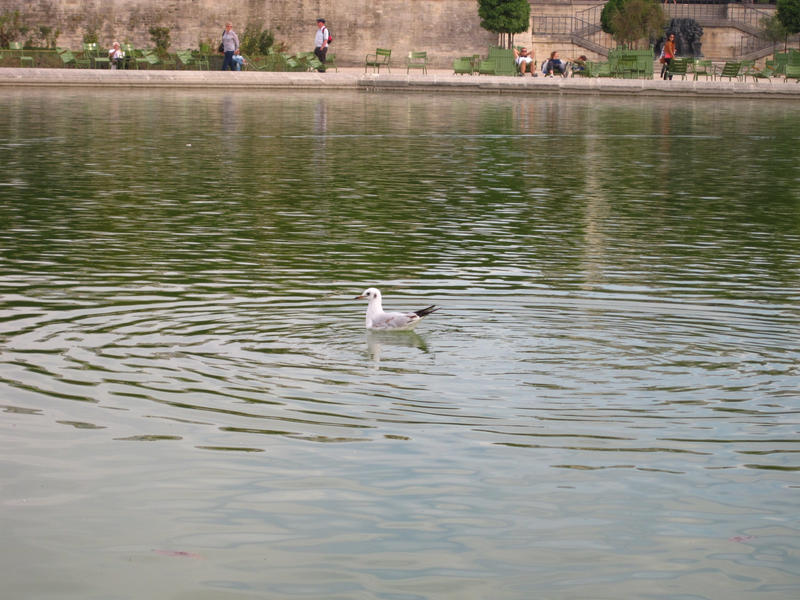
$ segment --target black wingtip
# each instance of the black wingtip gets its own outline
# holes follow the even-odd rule
[[[421,318],[426,316],[440,309],[440,307],[433,305],[420,310],[414,311],[414,313]]]

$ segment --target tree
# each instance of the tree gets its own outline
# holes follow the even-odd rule
[[[776,16],[790,34],[795,34],[800,32],[800,0],[777,0],[777,7]]]
[[[789,35],[788,31],[776,14],[763,17],[760,22],[760,37],[773,43],[773,51],[779,42],[786,41]]]
[[[625,45],[632,47],[644,40],[648,45],[653,40],[659,38],[662,34],[665,20],[661,5],[653,0],[609,0],[601,13],[601,26],[606,32],[611,34],[618,44]]]
[[[478,0],[479,5],[478,14],[481,19],[481,27],[491,32],[501,34],[507,37],[504,45],[509,48],[513,45],[513,34],[527,31],[529,27],[530,15],[530,5],[528,0]]]
[[[615,40],[620,44],[632,46],[644,39],[649,44],[650,40],[660,36],[664,25],[664,14],[660,5],[651,0],[629,0],[611,17]]]
[[[608,0],[608,1],[603,8],[600,15],[601,29],[606,33],[613,35],[614,31],[612,23],[612,16],[617,13],[622,5],[624,5],[627,0]]]

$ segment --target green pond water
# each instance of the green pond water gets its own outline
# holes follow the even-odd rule
[[[795,102],[529,96],[184,92],[179,91],[5,90],[0,101],[0,569],[4,597],[34,599],[615,599],[781,599],[800,597],[800,123]],[[364,329],[364,303],[353,299],[369,286],[380,287],[389,310],[442,306],[411,332],[370,333]]]

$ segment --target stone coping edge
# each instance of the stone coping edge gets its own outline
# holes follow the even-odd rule
[[[758,82],[693,80],[592,79],[577,78],[511,77],[455,75],[446,71],[410,75],[386,73],[364,73],[357,69],[324,73],[227,72],[215,71],[127,71],[21,68],[0,68],[0,87],[49,87],[160,88],[218,90],[243,90],[288,89],[325,91],[335,90],[392,91],[437,93],[536,93],[589,95],[676,96],[742,98],[774,98],[800,100],[800,84],[781,80]]]

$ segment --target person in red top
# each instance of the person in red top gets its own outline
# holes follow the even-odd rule
[[[676,51],[675,42],[675,33],[670,33],[667,40],[664,44],[663,49],[663,55],[665,67],[662,74],[663,79],[672,79],[672,76],[669,71],[669,67],[673,58],[675,58]]]

